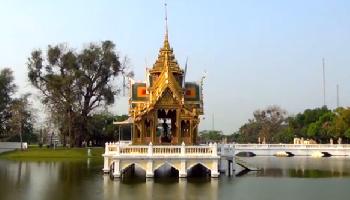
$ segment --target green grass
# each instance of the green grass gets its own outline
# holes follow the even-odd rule
[[[104,151],[104,148],[100,147],[91,148],[91,154],[92,155],[88,156],[88,149],[86,148],[59,148],[53,149],[33,147],[29,147],[29,149],[21,151],[22,150],[18,150],[7,152],[0,154],[0,159],[20,160],[33,161],[53,161],[57,160],[60,161],[69,159],[70,160],[81,160],[89,158],[96,159],[102,159],[101,153],[102,155]]]

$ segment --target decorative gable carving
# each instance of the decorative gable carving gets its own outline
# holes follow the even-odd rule
[[[177,105],[179,104],[173,95],[172,91],[168,88],[166,89],[165,89],[163,93],[162,94],[162,95],[157,102],[156,105],[164,106],[168,106]]]

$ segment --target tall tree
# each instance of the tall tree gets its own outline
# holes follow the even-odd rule
[[[333,126],[334,136],[337,137],[345,137],[349,143],[350,135],[350,108],[337,108],[335,112],[335,116],[332,124]]]
[[[281,139],[286,140],[290,138],[289,135],[285,137],[281,135],[287,125],[286,123],[287,117],[287,112],[281,108],[277,106],[270,106],[263,110],[258,110],[254,111],[253,115],[253,119],[249,119],[247,123],[246,123],[240,128],[238,132],[239,136],[234,136],[238,141],[236,142],[248,142],[257,143],[260,137],[260,142],[263,142],[265,138],[265,142],[279,142]]]
[[[28,76],[32,84],[42,92],[43,96],[43,101],[53,113],[61,115],[60,120],[64,120],[62,130],[65,130],[70,139],[71,145],[74,139],[76,145],[81,145],[82,140],[84,140],[87,134],[88,117],[91,112],[102,105],[109,105],[114,103],[114,97],[119,91],[117,88],[112,86],[112,80],[120,74],[126,72],[125,65],[121,64],[119,57],[115,50],[115,45],[110,41],[105,41],[100,44],[91,44],[80,52],[70,49],[63,45],[49,46],[47,51],[46,58],[42,54],[42,50],[37,50],[33,51],[29,59],[28,66],[29,71]]]
[[[0,71],[0,137],[5,137],[8,135],[6,130],[7,128],[7,123],[10,116],[10,114],[9,110],[12,99],[12,95],[14,94],[16,87],[15,83],[14,85],[14,80],[13,73],[10,69],[6,68]]]
[[[307,138],[310,137],[316,139],[318,133],[318,129],[317,124],[315,124],[320,118],[323,115],[332,112],[325,105],[324,107],[312,109],[307,109],[303,112],[302,113],[298,113],[296,116],[292,117],[289,118],[288,123],[290,129],[293,133],[294,136],[299,137]]]
[[[276,141],[275,135],[280,132],[283,128],[285,124],[287,117],[287,112],[281,108],[277,106],[270,106],[263,110],[258,110],[254,112],[254,116],[255,120],[258,124],[260,124],[261,128],[259,131],[259,136],[262,140],[263,138],[268,142],[274,142],[275,139]]]
[[[10,138],[8,139],[11,141],[19,141],[21,144],[21,150],[23,147],[22,143],[23,141],[27,142],[30,142],[34,140],[33,125],[34,120],[32,112],[30,109],[30,105],[28,100],[29,94],[25,94],[20,97],[13,100],[10,107],[10,114],[11,116],[8,123],[9,127]]]

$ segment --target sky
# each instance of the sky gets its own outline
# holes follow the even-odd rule
[[[336,106],[336,85],[339,84],[339,97],[341,106],[350,106],[350,1],[324,0],[263,0],[228,1],[200,0],[167,0],[168,13],[169,39],[179,65],[183,67],[188,56],[187,81],[198,81],[206,70],[207,74],[204,84],[204,97],[205,115],[201,117],[200,130],[215,128],[229,135],[237,130],[252,117],[254,110],[263,109],[271,105],[277,105],[288,111],[289,115],[294,115],[308,108],[323,106],[322,67],[322,58],[325,57],[326,87],[326,105],[333,110]],[[0,0],[0,68],[9,67],[14,71],[16,84],[19,88],[19,93],[34,92],[27,78],[27,60],[34,49],[46,49],[48,45],[65,43],[78,51],[89,43],[110,40],[114,42],[121,57],[127,56],[130,60],[129,66],[135,73],[135,80],[145,80],[145,66],[151,67],[155,61],[164,38],[164,1],[152,0],[147,1],[139,0],[118,1],[98,0],[64,0],[58,1],[36,0]],[[111,111],[118,114],[127,113],[128,106],[127,97],[117,97],[117,103],[111,107]]]

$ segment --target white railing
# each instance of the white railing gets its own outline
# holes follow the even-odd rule
[[[203,146],[187,146],[183,143],[180,145],[152,145],[152,142],[148,145],[124,145],[116,143],[105,143],[105,151],[104,155],[115,156],[173,156],[213,156],[218,156],[217,147],[216,143]]]
[[[222,156],[232,156],[234,153],[235,149],[233,144],[219,144],[218,147],[218,154]]]
[[[168,154],[172,155],[181,154],[181,146],[153,146],[152,149],[153,155],[163,155],[165,154],[170,155]]]
[[[187,146],[185,149],[185,154],[189,154],[193,155],[200,154],[213,154],[213,147],[211,146]]]
[[[234,144],[234,148],[237,150],[244,149],[345,149],[350,148],[350,144]]]

